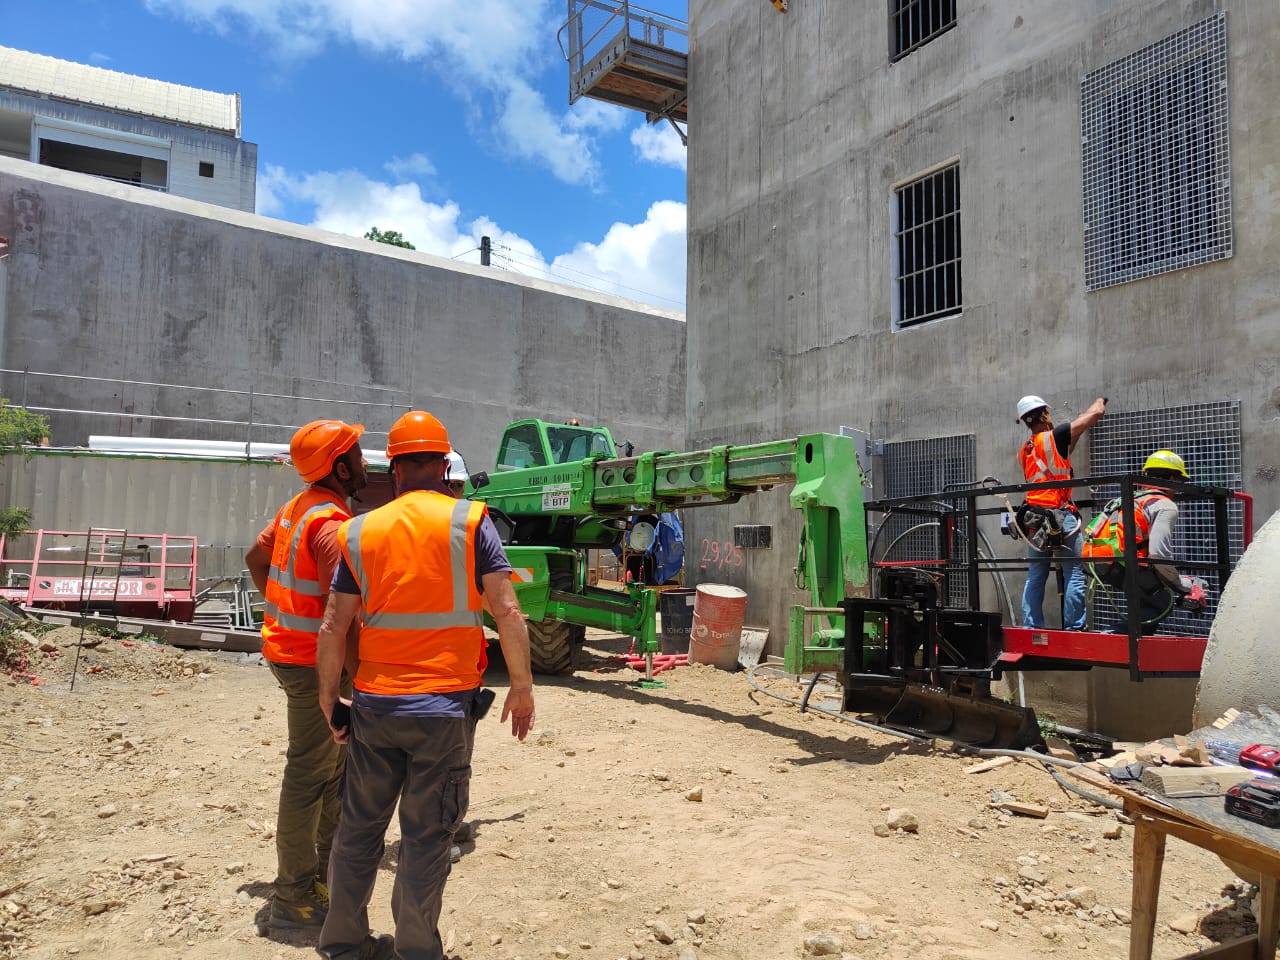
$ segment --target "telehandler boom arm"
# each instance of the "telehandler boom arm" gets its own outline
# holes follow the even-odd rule
[[[814,606],[832,611],[848,596],[865,595],[868,576],[865,521],[862,506],[863,479],[851,438],[817,432],[792,439],[744,445],[723,445],[692,452],[650,452],[627,458],[598,457],[532,468],[499,471],[478,480],[473,497],[487,502],[504,535],[516,574],[516,590],[530,619],[558,619],[586,625],[613,627],[640,636],[642,653],[657,649],[653,620],[656,598],[651,590],[633,587],[630,596],[586,587],[581,569],[570,570],[572,553],[584,547],[609,547],[619,541],[626,518],[634,514],[733,503],[746,495],[792,482],[791,504],[803,514],[803,533],[796,580]],[[831,640],[843,639],[843,631],[831,629]]]

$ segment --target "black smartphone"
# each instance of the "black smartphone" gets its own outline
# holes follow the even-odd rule
[[[350,728],[351,722],[351,709],[348,704],[338,701],[335,704],[332,710],[330,721],[333,728],[340,730],[344,728]]]

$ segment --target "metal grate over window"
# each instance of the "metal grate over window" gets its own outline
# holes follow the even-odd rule
[[[958,313],[962,305],[959,164],[955,163],[895,190],[894,222],[895,326],[901,328]]]
[[[944,504],[947,489],[973,486],[975,482],[976,459],[974,434],[886,443],[884,449],[884,499],[938,494],[939,502]],[[892,513],[885,517],[877,537],[876,561],[932,560],[943,557],[946,551],[946,530],[934,520],[919,515]],[[962,540],[967,535],[967,518],[963,512],[955,516],[955,536],[960,540],[951,544],[951,553],[957,562],[949,568],[944,602],[949,606],[963,607],[968,605],[968,582],[964,572],[965,545]]]
[[[1140,472],[1147,457],[1157,449],[1169,449],[1183,457],[1191,481],[1236,490],[1243,489],[1241,409],[1239,401],[1223,401],[1109,414],[1090,430],[1090,475],[1101,476]],[[1211,501],[1180,502],[1174,545],[1175,560],[1216,562],[1214,510]],[[1208,580],[1209,608],[1205,615],[1195,616],[1176,610],[1162,625],[1159,633],[1205,637],[1221,591],[1217,574],[1199,569],[1193,573]],[[1109,595],[1098,590],[1091,613],[1095,628],[1125,619],[1124,597],[1116,590]],[[1229,550],[1234,563],[1242,555],[1244,542],[1243,505],[1237,500],[1228,504]],[[1102,487],[1096,492],[1100,501],[1119,495],[1118,487]]]
[[[956,0],[890,0],[890,14],[891,60],[896,61],[954,26],[957,18]]]
[[[1085,288],[1093,290],[1232,256],[1226,14],[1222,12],[1083,77],[1081,84]]]

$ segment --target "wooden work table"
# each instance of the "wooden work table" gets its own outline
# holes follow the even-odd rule
[[[1275,956],[1280,919],[1280,828],[1269,828],[1225,813],[1222,797],[1169,798],[1117,784],[1108,784],[1108,789],[1122,800],[1124,812],[1134,820],[1132,907],[1129,960],[1150,960],[1152,950],[1166,837],[1173,836],[1225,858],[1259,871],[1258,934],[1215,946],[1183,958],[1212,958],[1223,960],[1271,960]]]

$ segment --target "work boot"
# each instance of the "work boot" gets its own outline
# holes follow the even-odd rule
[[[315,879],[310,891],[297,901],[286,901],[277,896],[273,898],[269,921],[271,928],[286,929],[318,928],[324,925],[329,904],[328,888],[319,879]]]
[[[395,949],[393,936],[385,934],[375,936],[371,935],[367,936],[361,944],[357,960],[395,960]]]
[[[332,946],[325,948],[317,948],[316,952],[322,957],[331,958],[341,956],[350,960],[395,960],[394,937],[388,934],[375,935],[369,934],[364,937],[357,950],[353,952],[348,945]]]

